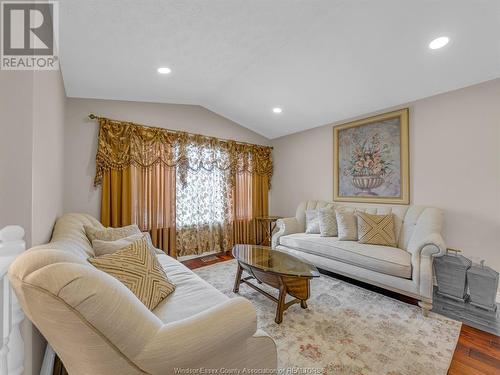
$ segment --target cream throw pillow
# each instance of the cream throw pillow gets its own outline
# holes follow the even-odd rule
[[[143,238],[147,241],[149,247],[157,254],[164,254],[164,252],[158,249],[153,246],[151,238],[148,232],[143,232],[140,234],[136,234],[123,238],[112,241],[94,240],[92,242],[92,246],[96,256],[100,256],[108,254],[112,254],[119,250],[120,250],[134,242]]]
[[[336,211],[336,219],[338,227],[338,239],[348,241],[354,241],[358,240],[357,225],[357,219],[355,214],[351,212],[340,212]]]
[[[319,234],[320,232],[318,210],[306,210],[305,215],[306,213],[306,229],[305,233],[310,234]]]
[[[394,219],[392,214],[386,215],[375,215],[363,213],[357,213],[358,219],[358,235],[360,243],[369,244],[397,247],[394,226]]]
[[[338,230],[335,210],[330,207],[326,207],[318,210],[318,214],[319,222],[320,233],[322,237],[332,237],[338,235]]]
[[[136,234],[141,234],[141,232],[137,225],[133,224],[128,226],[116,228],[109,227],[104,229],[100,229],[90,226],[84,226],[84,229],[87,236],[91,243],[95,240],[112,241],[127,237]]]
[[[152,248],[156,254],[164,254],[166,253],[162,250],[157,248],[153,245],[151,236],[149,232],[142,232],[142,233],[147,241],[151,249]]]
[[[94,240],[92,242],[92,246],[94,250],[96,256],[100,256],[108,254],[112,254],[119,250],[123,249],[132,243],[145,237],[142,233],[140,234],[136,234],[123,238],[112,241]]]
[[[115,253],[87,259],[90,263],[100,270],[112,276],[121,282],[134,293],[137,297],[148,309],[152,310],[164,299],[175,290],[175,286],[167,277],[156,256],[149,246],[145,238],[141,238]]]

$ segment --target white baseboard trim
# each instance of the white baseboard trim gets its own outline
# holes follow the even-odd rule
[[[40,371],[40,375],[52,375],[53,373],[54,364],[55,360],[55,353],[51,346],[47,343],[46,349],[43,362],[42,367]]]

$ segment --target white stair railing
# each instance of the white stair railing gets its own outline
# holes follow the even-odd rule
[[[7,273],[10,264],[25,250],[24,231],[22,227],[13,225],[4,227],[0,232],[0,277],[2,284],[2,304],[1,308],[2,316],[2,340],[0,352],[0,375],[21,375],[24,370],[24,343],[21,334],[20,325],[24,318],[24,314],[14,293],[11,288]]]

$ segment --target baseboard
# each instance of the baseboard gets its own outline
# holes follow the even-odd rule
[[[40,371],[40,375],[51,375],[53,374],[55,358],[55,353],[51,346],[47,344],[45,353],[41,370]]]

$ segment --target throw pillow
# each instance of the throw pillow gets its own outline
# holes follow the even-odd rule
[[[394,219],[392,214],[386,215],[375,215],[363,213],[357,213],[358,219],[358,235],[360,243],[369,244],[397,247],[394,226]]]
[[[318,213],[319,221],[320,233],[322,237],[332,237],[338,235],[338,230],[335,210],[332,208],[325,208],[327,207],[319,209]]]
[[[310,234],[319,234],[320,232],[318,210],[306,210],[305,215],[306,213],[306,229],[305,233]]]
[[[166,253],[162,250],[157,248],[153,245],[151,236],[149,232],[142,232],[142,233],[147,241],[151,249],[153,249],[156,254],[164,254]]]
[[[112,241],[130,236],[136,234],[141,234],[141,232],[137,225],[133,224],[128,226],[116,228],[109,227],[104,229],[101,229],[90,226],[84,226],[84,229],[87,236],[91,243],[95,240]]]
[[[351,212],[336,212],[336,217],[338,228],[338,239],[345,241],[355,241],[358,239],[357,226],[357,219],[355,213]]]
[[[94,250],[96,256],[100,256],[108,254],[112,254],[128,246],[134,242],[143,238],[147,240],[143,234],[136,234],[123,238],[112,241],[105,241],[96,239],[92,241],[92,246]]]
[[[164,299],[175,290],[175,285],[168,278],[156,257],[149,247],[146,239],[142,238],[122,249],[112,254],[87,259],[90,263],[100,270],[107,273],[120,281],[137,296],[137,297],[148,309],[152,310]]]

